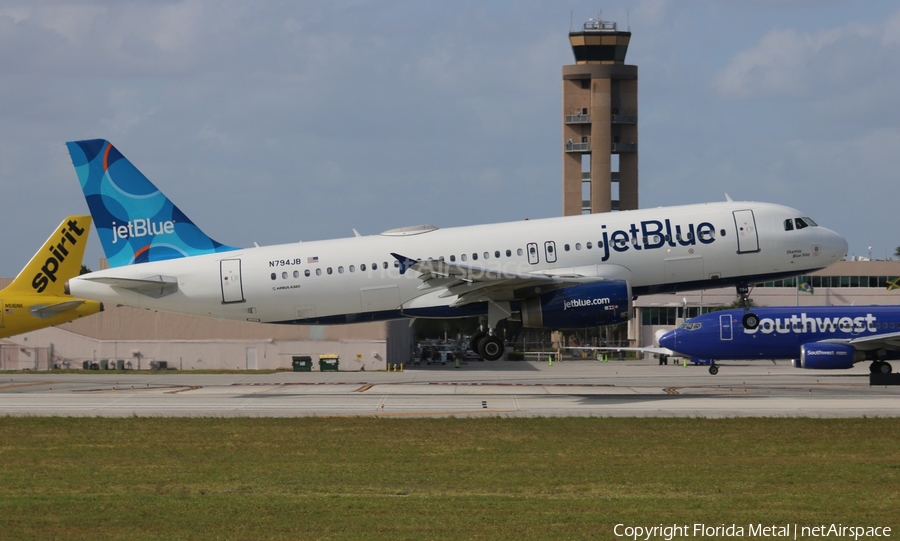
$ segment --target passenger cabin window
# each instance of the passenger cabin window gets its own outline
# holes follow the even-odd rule
[[[449,259],[451,263],[456,261],[456,257],[455,255],[451,255]]]
[[[520,247],[518,250],[517,248],[517,254],[518,256],[522,256],[523,255],[523,251]]]

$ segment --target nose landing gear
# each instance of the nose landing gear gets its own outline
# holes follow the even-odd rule
[[[745,284],[741,284],[736,287],[737,293],[740,297],[740,303],[745,312],[745,313],[742,319],[742,324],[745,329],[756,329],[759,324],[759,317],[750,311],[749,287]]]

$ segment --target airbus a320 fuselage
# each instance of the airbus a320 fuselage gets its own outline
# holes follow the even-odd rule
[[[479,345],[482,354],[491,359],[502,355],[502,342],[490,332],[504,318],[520,318],[525,326],[563,328],[586,327],[623,322],[629,318],[632,299],[637,295],[731,285],[739,286],[801,274],[825,267],[845,256],[847,245],[843,238],[790,208],[775,204],[734,201],[442,229],[429,226],[404,227],[378,235],[250,248],[235,248],[215,242],[202,232],[106,140],[93,140],[67,143],[111,268],[69,280],[69,291],[75,295],[132,306],[235,320],[293,324],[333,324],[415,317],[440,318],[487,315],[488,332]]]

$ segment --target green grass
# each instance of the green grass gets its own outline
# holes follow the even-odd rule
[[[489,419],[296,419],[20,418],[0,417],[0,539],[614,539],[612,528],[617,522],[633,525],[680,524],[835,523],[900,527],[895,508],[900,496],[900,423],[891,419],[595,419],[591,418]]]

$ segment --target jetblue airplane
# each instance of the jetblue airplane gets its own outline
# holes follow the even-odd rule
[[[888,360],[900,359],[900,306],[823,306],[819,307],[757,307],[752,310],[759,319],[758,327],[752,329],[742,326],[743,310],[737,309],[709,313],[689,319],[676,329],[665,334],[659,340],[659,344],[670,353],[692,358],[694,362],[710,364],[710,373],[717,373],[716,360],[752,359],[792,359],[794,367],[812,369],[849,369],[857,362],[872,361],[870,368],[871,373],[889,374],[893,370]]]
[[[211,240],[107,140],[89,140],[66,143],[111,268],[70,279],[67,286],[71,294],[118,304],[234,320],[289,324],[336,324],[407,318],[442,318],[487,316],[487,325],[472,341],[473,348],[490,361],[502,357],[505,345],[494,330],[499,322],[512,317],[527,327],[580,328],[627,322],[635,295],[734,285],[744,297],[748,284],[799,275],[823,268],[845,257],[848,245],[842,237],[791,208],[768,203],[726,202],[441,229],[428,225],[392,229],[378,235],[240,249]]]

